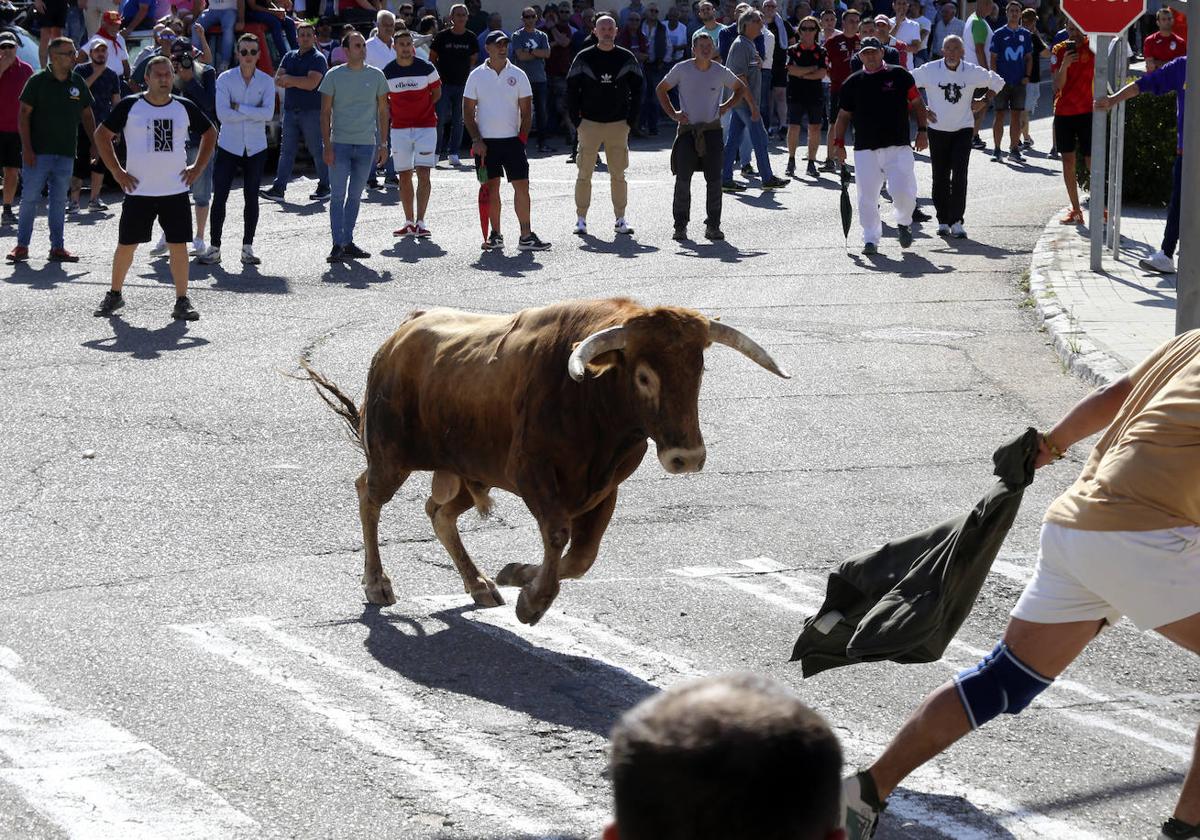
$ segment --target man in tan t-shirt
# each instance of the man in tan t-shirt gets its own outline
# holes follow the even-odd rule
[[[1076,483],[1052,503],[1045,516],[1036,571],[1015,607],[1002,640],[988,656],[930,694],[873,764],[843,783],[849,840],[870,839],[888,796],[905,777],[971,731],[1002,713],[1018,714],[1072,662],[1106,625],[1128,616],[1141,630],[1154,630],[1189,651],[1200,655],[1200,329],[1167,341],[1127,375],[1082,399],[1043,439],[1034,465],[1038,468],[1060,458],[1071,445],[1104,429]],[[1161,827],[1164,840],[1200,839],[1200,735],[1198,731],[1194,756],[1173,816]]]

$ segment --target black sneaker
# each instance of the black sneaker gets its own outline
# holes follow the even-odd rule
[[[310,200],[321,200],[329,198],[331,193],[330,187],[327,185],[318,184],[318,185],[315,191],[309,195]]]
[[[719,227],[709,225],[706,227],[704,235],[706,239],[714,241],[720,241],[726,239]]]
[[[913,241],[912,231],[910,226],[902,225],[898,225],[897,228],[898,239],[902,248],[906,248],[910,247]]]
[[[912,214],[912,220],[915,222],[922,222],[929,221],[931,217],[924,211],[919,208],[921,207],[915,207]]]
[[[572,151],[568,156],[564,162],[572,165],[577,163],[577,157],[576,152]]]
[[[1051,159],[1059,159],[1059,154],[1057,148],[1052,146],[1048,154]]]
[[[518,244],[518,250],[523,251],[543,251],[551,249],[551,243],[542,241],[532,230],[529,235],[520,237]]]
[[[993,152],[992,158],[992,162],[1002,162],[1002,154],[1001,149],[997,146]]]
[[[795,176],[796,167],[795,164],[795,158],[789,157],[788,161],[785,168],[785,175],[790,178]]]
[[[265,198],[269,199],[282,201],[285,197],[285,193],[283,189],[272,187],[270,188],[260,190],[260,195]]]
[[[686,227],[682,226],[676,226],[673,233],[672,238],[675,241],[687,241],[687,236]]]
[[[333,263],[342,262],[345,258],[344,246],[338,245],[334,245],[326,259],[327,263]]]
[[[975,134],[972,140],[972,144],[973,148],[981,150],[986,149],[986,142],[977,134]]]
[[[1192,838],[1200,838],[1200,825],[1189,825],[1176,818],[1172,817],[1163,824],[1161,831],[1161,840],[1189,840]]]
[[[745,164],[740,170],[743,177],[751,177],[755,174],[755,170],[751,164]]]
[[[121,292],[109,290],[105,295],[100,305],[93,313],[95,317],[105,317],[113,315],[116,311],[124,306],[125,302]]]
[[[746,185],[736,182],[731,180],[722,182],[722,190],[725,192],[741,192],[747,189]]]
[[[10,225],[18,223],[18,216],[12,211],[11,207],[5,206],[0,214],[0,224]]]
[[[1022,155],[1019,147],[1013,147],[1009,153],[1009,160],[1015,163],[1026,163],[1026,158]]]
[[[878,249],[876,244],[872,242],[866,242],[862,249],[862,255],[872,256],[878,254]]]
[[[789,182],[788,180],[776,177],[773,177],[768,180],[763,181],[761,184],[761,189],[766,190],[770,190],[779,189],[788,186]]]
[[[807,163],[806,174],[810,177],[819,178],[819,175],[816,162],[812,159],[809,159]]]
[[[193,307],[187,295],[177,298],[171,314],[172,318],[179,320],[194,321],[199,319],[199,314]]]
[[[345,257],[352,259],[368,259],[372,255],[351,242],[343,247],[343,253]]]
[[[504,238],[499,232],[493,231],[481,245],[482,250],[488,251],[499,250],[503,250],[504,244]]]

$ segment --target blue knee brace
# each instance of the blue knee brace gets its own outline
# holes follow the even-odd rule
[[[1019,660],[1002,640],[996,647],[975,666],[960,672],[954,679],[972,728],[977,728],[1002,713],[1017,714],[1026,708],[1035,697],[1051,685],[1053,681],[1042,676]]]

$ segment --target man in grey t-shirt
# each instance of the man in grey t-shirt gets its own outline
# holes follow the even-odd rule
[[[711,241],[725,238],[719,227],[722,207],[721,168],[724,153],[720,117],[742,98],[755,104],[746,85],[733,72],[713,60],[717,47],[706,29],[697,29],[692,38],[694,59],[675,64],[656,88],[656,95],[663,110],[679,124],[671,155],[671,167],[676,179],[673,204],[674,240],[686,241],[691,202],[691,179],[696,169],[703,169],[707,189],[705,235]],[[677,111],[669,100],[668,91],[678,88],[680,107]],[[734,91],[729,98],[721,101],[725,87]]]

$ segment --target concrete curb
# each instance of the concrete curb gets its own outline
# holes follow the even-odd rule
[[[1077,273],[1080,269],[1078,265],[1069,263],[1062,256],[1068,242],[1078,236],[1076,226],[1059,224],[1058,218],[1065,213],[1065,209],[1053,215],[1038,239],[1032,254],[1029,279],[1030,295],[1034,301],[1040,322],[1050,335],[1055,348],[1066,369],[1091,385],[1103,385],[1117,379],[1129,370],[1127,365],[1092,341],[1058,299],[1056,288],[1060,286],[1066,276]]]

